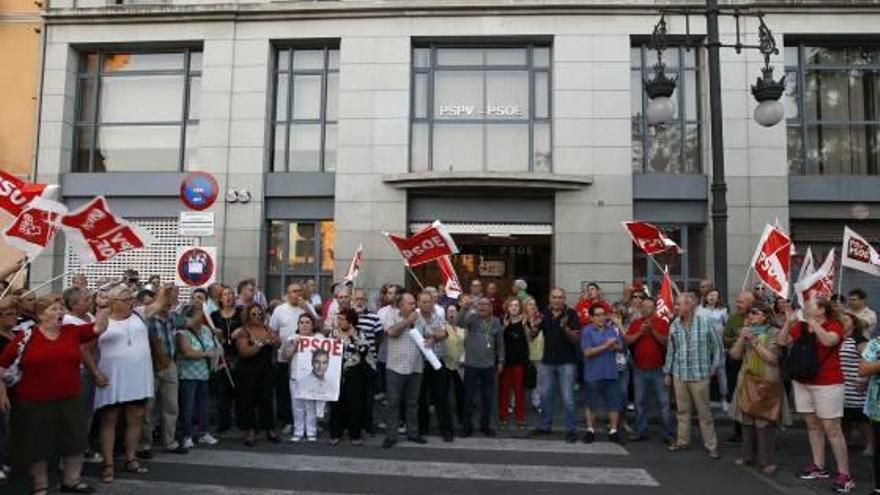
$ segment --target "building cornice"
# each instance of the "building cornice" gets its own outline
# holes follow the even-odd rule
[[[53,24],[86,23],[181,22],[247,20],[286,20],[409,17],[488,16],[495,15],[652,15],[665,7],[702,7],[704,2],[697,0],[666,2],[651,0],[455,0],[440,2],[435,0],[297,1],[287,1],[199,4],[112,5],[104,7],[50,9],[43,13],[46,21]],[[850,0],[844,4],[831,6],[821,0],[776,0],[745,2],[728,5],[728,8],[759,9],[769,13],[877,13],[880,0]]]
[[[414,173],[390,174],[382,177],[383,182],[398,189],[435,189],[448,190],[458,188],[494,188],[517,189],[546,190],[556,190],[560,191],[581,189],[592,184],[594,179],[590,176],[531,172],[412,172]]]

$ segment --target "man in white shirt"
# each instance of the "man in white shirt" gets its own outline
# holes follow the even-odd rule
[[[868,339],[872,338],[877,326],[877,314],[867,306],[867,295],[865,291],[859,287],[850,291],[847,296],[848,309],[858,318],[863,322],[864,327],[863,336]]]
[[[297,283],[292,283],[286,288],[286,302],[277,307],[272,313],[269,325],[278,335],[280,342],[287,342],[292,336],[296,335],[299,318],[303,314],[309,314],[315,322],[319,321],[317,314],[311,304],[303,298],[303,287]],[[290,363],[281,360],[281,348],[279,348],[279,360],[276,370],[276,391],[277,413],[278,418],[284,426],[282,431],[285,435],[290,433],[293,418],[292,417],[291,401],[289,385],[290,373]]]

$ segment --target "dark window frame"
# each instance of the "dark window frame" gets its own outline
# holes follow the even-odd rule
[[[339,61],[340,51],[338,42],[324,42],[294,45],[276,45],[273,58],[271,88],[271,113],[267,144],[269,149],[268,165],[271,172],[290,172],[290,145],[292,128],[298,125],[320,125],[320,142],[318,172],[330,172],[326,165],[326,136],[328,125],[336,126],[338,131],[338,117],[334,120],[327,120],[328,86],[328,77],[332,74],[339,74]],[[321,76],[320,102],[319,117],[315,119],[293,118],[294,112],[293,103],[296,88],[294,84],[295,76]],[[305,51],[323,50],[323,65],[321,69],[294,69],[293,64],[295,51]],[[278,91],[278,79],[281,74],[286,74],[287,89],[285,115],[282,119],[277,115]],[[276,128],[284,125],[284,157],[281,166],[276,169]],[[337,61],[335,69],[330,67],[331,52],[335,52]],[[282,67],[280,61],[283,53],[287,53],[286,66]],[[339,94],[337,94],[337,105],[339,101]]]
[[[793,131],[797,133],[800,141],[796,164],[789,163],[789,173],[799,175],[880,175],[880,161],[869,150],[877,150],[880,145],[880,108],[876,108],[867,102],[873,95],[864,95],[866,114],[873,114],[874,119],[852,120],[823,120],[820,115],[816,121],[808,119],[806,113],[806,101],[807,73],[812,71],[821,72],[847,72],[855,70],[871,70],[880,76],[880,58],[873,63],[863,64],[844,63],[840,64],[824,64],[809,63],[806,54],[807,47],[818,47],[830,49],[853,49],[863,47],[877,48],[879,42],[875,40],[866,42],[837,40],[802,40],[796,43],[787,44],[785,49],[796,49],[795,66],[786,62],[785,71],[787,77],[795,76],[797,89],[796,102],[798,114],[795,118],[786,118],[786,132]],[[821,137],[822,128],[836,128],[864,127],[866,147],[865,153],[866,173],[856,173],[851,167],[848,173],[832,170],[826,173],[825,168],[835,169],[840,167],[826,166],[826,161],[820,152],[816,159],[817,171],[807,171],[808,163],[809,131],[816,128]],[[874,92],[880,92],[880,88],[874,87]],[[792,157],[787,154],[787,158],[791,163]]]
[[[266,249],[279,247],[283,250],[281,258],[280,271],[270,271],[270,257],[266,255],[265,270],[265,278],[279,278],[281,294],[268,294],[272,297],[283,297],[285,289],[290,283],[314,279],[318,287],[318,291],[324,299],[329,295],[334,275],[332,269],[328,276],[322,269],[322,224],[331,223],[335,232],[336,227],[334,219],[272,219],[267,222],[266,237]],[[293,225],[312,225],[314,230],[313,245],[313,261],[311,270],[298,269],[292,270],[288,263],[291,253],[292,246],[290,240],[290,233]],[[274,223],[283,226],[283,241],[281,246],[272,246],[272,231]],[[323,280],[330,277],[330,284],[324,284]]]
[[[95,158],[97,150],[98,129],[102,127],[129,127],[133,126],[180,127],[180,138],[178,152],[177,171],[183,171],[185,167],[186,153],[186,135],[188,126],[199,126],[200,119],[190,118],[190,104],[193,78],[202,78],[203,68],[193,70],[191,64],[193,53],[203,54],[202,47],[185,47],[177,49],[135,50],[113,49],[97,49],[80,52],[76,83],[75,102],[74,107],[75,111],[71,168],[73,172],[86,173],[104,173],[95,171]],[[180,121],[152,121],[102,122],[100,113],[103,81],[105,78],[149,76],[182,76],[184,82],[181,117]],[[122,54],[161,54],[164,53],[183,53],[183,66],[179,69],[136,70],[108,73],[104,73],[104,63],[107,56]],[[83,100],[83,90],[86,86],[86,81],[93,78],[91,120],[83,120],[81,104]],[[79,163],[80,133],[82,129],[88,130],[88,162],[84,165]],[[94,74],[90,73],[88,69],[89,56],[96,56],[96,64]],[[111,169],[103,172],[113,172]]]
[[[679,147],[678,173],[698,175],[703,174],[703,135],[701,93],[701,84],[702,68],[700,62],[700,53],[695,47],[678,43],[669,45],[668,49],[676,49],[677,67],[672,70],[667,66],[667,75],[676,74],[678,116],[674,121],[680,132]],[[649,47],[647,41],[632,44],[632,48],[639,50],[639,62],[631,60],[631,72],[639,72],[640,88],[631,88],[631,91],[641,91],[641,105],[640,114],[632,116],[633,125],[637,125],[640,133],[641,154],[636,165],[635,153],[633,157],[633,169],[635,173],[653,173],[648,166],[650,155],[650,136],[649,131],[652,126],[669,125],[668,123],[649,125],[647,118],[648,99],[643,83],[653,72],[653,68],[656,61],[656,54]],[[695,127],[697,139],[696,171],[684,171],[687,160],[687,131],[688,127]],[[688,120],[687,95],[689,91],[694,91],[694,118]],[[688,86],[686,77],[681,77],[684,72],[694,72],[694,89]],[[694,62],[692,66],[686,64],[686,54],[689,50],[694,52]]]
[[[549,143],[548,172],[553,173],[553,68],[553,47],[551,42],[494,42],[488,41],[484,43],[476,42],[457,43],[443,42],[425,42],[414,44],[411,49],[412,57],[411,64],[408,163],[409,172],[414,172],[413,163],[413,128],[418,125],[427,125],[427,172],[434,171],[434,129],[436,125],[453,124],[472,124],[476,125],[513,124],[528,124],[529,146],[528,172],[535,172],[535,125],[547,125],[549,129]],[[526,119],[453,119],[449,118],[439,119],[434,114],[434,99],[435,79],[437,71],[516,71],[527,70],[529,74],[529,111]],[[506,49],[526,49],[526,63],[522,65],[439,65],[437,61],[437,51],[441,49]],[[536,117],[536,77],[537,73],[546,74],[548,88],[547,117]],[[419,75],[427,75],[427,83],[425,109],[426,113],[425,117],[416,117],[417,99],[416,80]],[[549,53],[547,67],[535,67],[535,49],[547,49]],[[416,67],[416,51],[428,49],[428,67]],[[484,159],[482,171],[487,171],[487,165]],[[484,103],[488,97],[485,91],[483,95]]]

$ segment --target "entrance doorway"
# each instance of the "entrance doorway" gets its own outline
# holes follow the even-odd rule
[[[454,239],[459,248],[459,254],[453,256],[453,265],[465,292],[469,291],[470,282],[475,279],[481,279],[484,289],[491,282],[495,282],[498,286],[500,296],[504,299],[512,295],[512,283],[518,278],[523,278],[528,284],[527,292],[533,296],[541,307],[546,304],[551,282],[552,258],[552,237],[548,235],[508,235],[502,236],[479,234],[453,234]],[[428,263],[413,270],[423,285],[441,286],[441,275],[437,263]],[[417,284],[413,283],[411,288],[417,289]]]

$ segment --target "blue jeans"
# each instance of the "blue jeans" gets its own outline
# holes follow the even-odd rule
[[[623,371],[619,373],[617,382],[620,392],[620,396],[619,411],[621,415],[621,423],[625,423],[626,421],[629,392],[629,386],[631,378],[631,367],[628,362]]]
[[[662,430],[665,437],[670,438],[675,438],[675,431],[672,425],[672,416],[669,401],[669,388],[665,386],[663,376],[662,369],[643,370],[633,367],[633,372],[636,406],[636,433],[640,436],[648,436],[648,425],[647,416],[649,399],[652,393],[656,395],[662,421]]]
[[[576,369],[576,364],[549,365],[540,363],[541,379],[539,385],[541,392],[541,414],[539,428],[548,431],[551,427],[555,402],[554,390],[558,387],[561,393],[565,411],[565,432],[575,432],[576,428],[574,390],[574,384]]]
[[[194,433],[193,428],[194,421],[198,423],[198,427],[200,434],[210,433],[210,384],[209,380],[185,380],[181,379],[179,383],[180,404],[182,429],[181,433],[184,438],[192,438]]]

